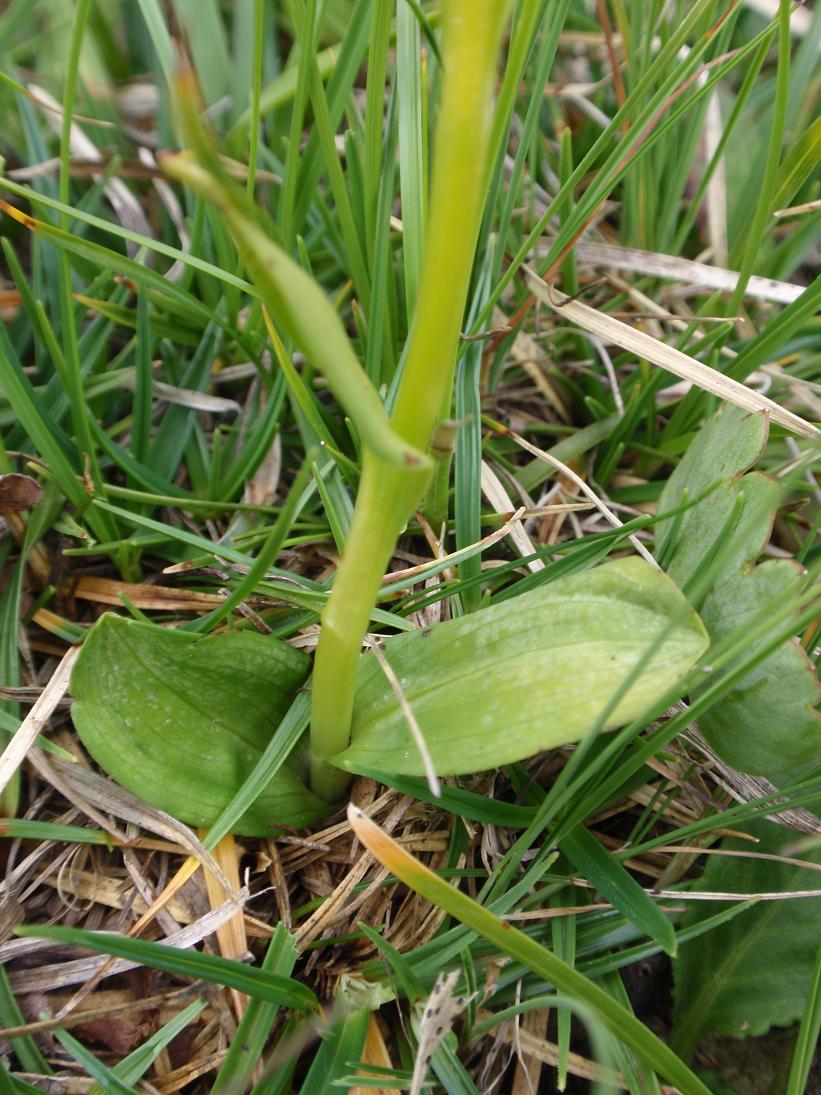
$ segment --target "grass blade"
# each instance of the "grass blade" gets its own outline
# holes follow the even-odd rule
[[[675,1084],[683,1095],[710,1095],[709,1090],[676,1054],[605,992],[542,946],[442,880],[403,849],[355,806],[349,805],[347,817],[356,835],[378,860],[408,886],[493,944],[512,959],[518,961],[563,992],[587,1005],[611,1031],[670,1083]]]
[[[585,827],[579,826],[561,840],[560,849],[601,894],[617,908],[630,922],[657,942],[668,955],[676,955],[676,941],[673,925],[656,903]]]
[[[134,1088],[120,1079],[114,1072],[100,1061],[67,1031],[58,1029],[54,1031],[54,1036],[77,1063],[81,1065],[88,1075],[96,1081],[99,1089],[110,1095],[138,1095]]]
[[[528,286],[537,298],[559,315],[578,324],[582,328],[610,343],[614,343],[690,382],[698,387],[751,412],[766,410],[773,420],[793,432],[812,439],[819,435],[818,429],[791,412],[785,410],[768,398],[657,339],[579,301],[546,284],[532,269],[525,267]]]
[[[252,999],[249,1003],[214,1082],[211,1095],[238,1095],[245,1090],[276,1020],[279,1009],[278,1004]],[[291,935],[282,923],[278,924],[260,968],[282,976],[289,976],[296,964],[297,954]]]
[[[42,938],[80,947],[97,953],[106,954],[170,973],[233,988],[251,997],[304,1011],[316,1010],[316,998],[310,989],[289,978],[220,957],[113,934],[64,927],[31,925],[15,928],[15,934],[27,938]]]
[[[816,956],[815,972],[805,1011],[802,1018],[795,1047],[785,1095],[803,1095],[807,1089],[807,1082],[815,1057],[816,1048],[821,1032],[821,947]]]

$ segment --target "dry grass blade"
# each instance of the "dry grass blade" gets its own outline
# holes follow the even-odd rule
[[[349,904],[352,893],[365,876],[369,869],[373,867],[373,857],[366,851],[357,861],[341,882],[314,913],[295,931],[294,938],[298,950],[303,951],[306,946],[339,919],[349,913]],[[375,881],[380,882],[389,874],[384,868],[376,872]]]
[[[581,242],[576,246],[576,256],[581,262],[592,266],[623,270],[677,281],[686,285],[702,289],[732,292],[737,285],[739,276],[735,271],[672,255],[607,244]],[[805,291],[802,285],[751,275],[744,294],[751,298],[785,304],[795,301]]]
[[[721,267],[727,266],[728,262],[727,185],[725,156],[721,155],[717,161],[716,168],[707,186],[706,199],[707,224],[713,259]],[[714,90],[710,95],[705,118],[705,125],[703,141],[705,162],[709,163],[719,151],[723,132],[721,102],[718,92]]]
[[[241,412],[241,406],[233,399],[211,395],[207,393],[183,388],[160,381],[154,379],[152,390],[153,396],[161,401],[208,413],[228,413],[235,414]],[[134,377],[126,377],[123,382],[123,387],[133,391],[136,383]],[[91,299],[78,294],[74,297],[82,302]]]
[[[516,334],[510,352],[514,361],[520,365],[537,387],[549,405],[556,413],[560,421],[567,423],[571,422],[571,417],[559,392],[551,382],[540,364],[545,358],[544,352],[529,334],[521,329]],[[509,319],[498,306],[493,313],[493,323],[495,327],[501,329],[509,327]]]
[[[487,462],[482,459],[481,466],[481,488],[485,496],[497,512],[508,512],[513,509],[513,503],[499,478]],[[521,556],[526,557],[534,555],[535,549],[526,531],[522,522],[519,520],[511,523],[511,538],[516,550]],[[537,572],[543,569],[545,565],[542,559],[531,559],[527,565],[530,572]]]
[[[368,644],[373,655],[387,679],[400,707],[410,732],[422,759],[425,770],[425,777],[432,795],[437,798],[441,797],[441,784],[437,774],[421,728],[405,695],[400,682],[395,672],[385,657],[378,640],[373,638]]]
[[[25,757],[67,691],[72,667],[79,652],[79,647],[72,647],[67,650],[48,684],[40,695],[27,716],[0,757],[0,792],[4,788],[22,763]]]
[[[373,1065],[381,1069],[393,1069],[393,1063],[383,1037],[376,1014],[372,1013],[369,1017],[366,1041],[362,1056],[362,1066],[359,1071],[364,1077],[368,1077],[367,1065]],[[359,1086],[351,1089],[350,1095],[389,1095],[391,1089]]]
[[[522,506],[514,510],[511,502],[506,510],[500,511],[511,513],[508,519],[502,526],[470,546],[470,550],[490,547],[514,532],[524,518],[569,512],[579,510],[586,510],[592,508],[586,503],[570,503],[544,506],[529,510]],[[387,586],[393,583],[415,576],[421,580],[427,576],[429,571],[433,570],[437,572],[442,569],[442,564],[450,562],[457,563],[466,557],[466,549],[460,549],[448,554],[438,552],[434,560],[400,570],[389,572],[383,579],[383,585]]]
[[[544,282],[532,269],[525,267],[528,286],[535,296],[558,314],[607,342],[621,347],[728,402],[751,412],[766,411],[774,422],[795,433],[810,438],[819,437],[818,429],[798,416],[782,408],[775,402],[689,356],[630,326],[570,297]]]
[[[187,854],[197,864],[202,864],[219,879],[227,892],[231,892],[231,886],[220,866],[187,825],[166,813],[150,806],[111,780],[78,763],[70,763],[58,757],[46,757],[36,748],[32,753],[32,763],[44,780],[50,783],[100,827],[113,834],[118,842],[126,845],[130,843],[125,835],[117,832],[105,815],[109,814],[155,833],[176,845],[182,854]]]
[[[774,217],[780,218],[801,215],[814,212],[821,210],[821,200],[816,200],[774,211]]]
[[[221,606],[225,600],[221,595],[201,592],[182,588],[178,589],[154,584],[121,582],[113,579],[83,576],[69,589],[74,598],[122,608],[124,595],[136,608],[148,611],[203,612]]]
[[[554,1043],[536,1036],[526,1029],[522,1028],[517,1032],[512,1023],[506,1023],[500,1032],[500,1037],[506,1045],[513,1045],[517,1039],[522,1057],[556,1068],[559,1062],[559,1047]],[[570,1051],[567,1061],[568,1071],[573,1075],[586,1080],[601,1082],[605,1081],[614,1087],[624,1091],[627,1087],[620,1076],[588,1059]],[[480,1021],[488,1020],[492,1017],[490,1012],[479,1012],[476,1018]]]
[[[239,874],[239,850],[232,834],[228,834],[219,841],[213,850],[214,859],[219,863],[231,885],[231,889],[227,891],[220,881],[205,867],[203,871],[210,905],[212,909],[218,908],[224,901],[232,899],[233,895],[241,890]],[[231,959],[243,959],[249,952],[248,942],[242,908],[238,908],[233,916],[216,930],[219,950],[223,957]],[[229,989],[236,1016],[241,1019],[247,1006],[248,998],[236,989]]]
[[[118,177],[104,179],[98,174],[95,181],[101,181],[103,189],[117,217],[124,227],[149,238],[153,237],[154,233],[140,202],[131,190]],[[102,164],[102,157],[96,146],[85,134],[76,121],[72,121],[70,133],[70,149],[72,155],[88,162]],[[42,88],[31,83],[28,88],[34,102],[47,109],[47,117],[58,134],[61,128],[63,112],[61,104]],[[139,252],[137,245],[129,241],[127,246],[132,258]]]
[[[777,788],[763,777],[749,775],[730,766],[718,756],[696,726],[692,723],[683,734],[684,738],[694,745],[708,760],[716,783],[738,803],[747,803],[763,797],[769,797],[777,793]],[[800,832],[812,835],[821,832],[821,820],[812,812],[803,808],[787,808],[771,815],[771,820],[783,824]]]
[[[621,528],[623,524],[617,516],[580,476],[567,465],[548,452],[534,445],[516,433],[494,422],[494,427],[509,437],[528,452],[548,463],[566,476],[594,505],[614,528]],[[659,565],[654,557],[635,535],[631,534],[628,539],[640,556],[655,569],[660,570]]]
[[[427,1001],[419,1027],[418,1046],[410,1089],[410,1095],[421,1095],[431,1058],[433,1054],[454,1025],[455,1021],[469,1003],[466,998],[454,995],[454,990],[459,978],[459,970],[444,975],[440,974]]]

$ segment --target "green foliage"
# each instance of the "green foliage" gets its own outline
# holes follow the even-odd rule
[[[149,967],[234,988],[254,998],[274,1004],[308,1012],[315,1010],[317,1005],[316,997],[310,989],[293,979],[267,969],[249,967],[240,962],[226,959],[218,956],[104,932],[95,932],[59,926],[24,926],[14,929],[17,935],[24,938],[42,938],[87,949],[99,954],[106,954]]]
[[[816,118],[796,142],[782,163],[781,179],[773,201],[774,208],[779,209],[787,206],[795,194],[809,177],[816,172],[821,161],[821,118]]]
[[[671,581],[638,559],[624,559],[557,581],[475,615],[391,639],[386,655],[418,723],[438,775],[487,770],[581,738],[604,715],[603,730],[629,722],[686,674],[707,648],[705,630]],[[72,675],[73,719],[83,744],[106,772],[153,805],[197,826],[211,825],[245,783],[308,669],[308,658],[286,644],[246,631],[231,631],[200,638],[107,614],[91,630]],[[360,664],[355,700],[353,745],[330,762],[353,772],[364,766],[407,775],[423,774],[426,769],[394,690],[373,655],[365,655]],[[278,823],[300,827],[320,816],[327,806],[306,788],[294,753],[235,826],[236,832],[262,836]],[[641,673],[613,708],[617,691],[638,669]]]
[[[350,1064],[361,1056],[366,1037],[369,1014],[367,1009],[358,1009],[347,1014],[343,1013],[338,1015],[327,1030],[313,1058],[311,1065],[300,1090],[302,1095],[336,1095],[340,1088],[340,1078],[348,1072]]]
[[[765,1033],[772,1025],[787,1026],[801,1017],[813,978],[814,958],[817,948],[817,899],[763,900],[706,935],[682,946],[674,964],[676,1008],[675,1046],[686,1057],[701,1037],[711,1033],[748,1038]],[[750,894],[775,894],[818,889],[818,871],[778,859],[730,858],[712,855],[695,891]],[[760,822],[750,829],[758,843],[735,839],[722,841],[722,850],[777,856],[782,854],[790,832],[772,823]],[[696,925],[716,909],[707,902],[692,902],[683,920],[686,926]],[[821,855],[814,853],[808,857],[811,863],[821,863]]]
[[[695,383],[687,392],[659,368],[530,301],[523,262],[604,317],[610,314],[814,420],[821,358],[818,179],[821,13],[816,3],[802,34],[786,0],[770,22],[737,0],[443,0],[196,0],[10,0],[0,17],[4,269],[0,337],[0,469],[37,476],[45,500],[0,528],[0,733],[14,734],[56,651],[88,634],[88,581],[123,579],[125,604],[136,615],[158,612],[143,583],[212,595],[201,615],[162,608],[161,627],[106,619],[91,630],[78,673],[91,753],[140,796],[208,828],[205,847],[238,830],[251,857],[277,824],[311,824],[348,781],[325,758],[346,751],[354,691],[365,679],[395,740],[356,769],[421,803],[404,818],[450,831],[428,898],[449,911],[434,937],[393,946],[401,888],[374,887],[368,919],[314,939],[303,967],[284,927],[250,965],[124,938],[129,912],[92,905],[87,924],[115,929],[83,940],[164,970],[158,982],[193,975],[252,994],[245,1018],[216,1078],[217,1090],[276,1095],[355,1087],[367,1016],[361,1005],[329,1004],[324,1023],[298,980],[325,989],[340,963],[365,966],[395,1063],[361,1083],[408,1084],[416,1042],[413,1014],[442,970],[459,972],[459,994],[478,994],[430,1061],[436,1089],[477,1095],[482,1050],[531,1010],[556,1010],[560,1086],[582,1022],[605,1085],[615,1064],[632,1090],[657,1090],[656,1068],[682,1090],[703,1090],[677,1057],[636,1020],[618,976],[636,963],[683,948],[690,1013],[682,1013],[681,1044],[699,1037],[700,995],[717,968],[733,988],[701,1002],[710,1021],[745,1002],[780,1020],[783,986],[774,974],[788,940],[756,929],[759,915],[786,929],[817,901],[686,903],[704,862],[669,848],[704,840],[784,801],[725,803],[717,770],[699,771],[681,732],[693,717],[726,762],[772,779],[797,806],[821,802],[812,660],[820,648],[810,583],[789,556],[817,574],[819,507],[808,459],[778,428],[716,405]],[[60,793],[23,766],[18,817],[1,823],[16,859],[75,851],[104,873],[143,853],[63,810]],[[51,1063],[98,1079],[98,1090],[135,1087],[171,1033],[192,1020],[187,1008],[125,1059],[61,1030],[47,1060],[31,1035],[15,1034],[0,1092],[46,1088]],[[460,771],[507,755],[509,726],[521,751],[576,739],[575,748],[443,783],[438,798],[425,781],[398,773],[397,748],[418,757],[394,694],[360,639],[375,631],[399,677],[413,683],[412,710]],[[593,590],[626,563],[598,564],[655,534],[657,559],[702,617],[712,640],[708,656],[682,677],[704,633],[664,577],[657,605],[584,607],[559,635],[566,579]],[[787,1011],[803,1015],[788,1092],[802,1095],[818,1032],[818,965],[807,942]],[[704,885],[740,894],[746,883],[719,870],[729,864],[769,893],[791,884],[776,863],[712,858]],[[596,512],[554,511],[576,491],[551,456],[585,480],[627,526],[609,528]],[[426,710],[422,671],[436,694],[453,691],[468,744],[446,741],[448,709]],[[734,288],[712,293],[685,259],[740,270]],[[11,990],[24,982],[14,957],[0,991],[4,1027],[24,1024]],[[668,862],[680,900],[659,899],[640,871]],[[141,863],[152,885],[174,871],[176,857],[154,847]],[[33,920],[52,908],[28,879],[17,894]],[[254,874],[253,916],[274,916],[266,878]],[[595,645],[601,626],[625,654],[618,673]],[[617,277],[606,277],[581,240],[618,255]],[[184,148],[162,181],[144,152]],[[278,640],[311,649],[323,617],[311,694],[304,658]],[[640,691],[645,699],[619,731],[598,733]],[[291,909],[295,933],[325,899],[321,894]],[[313,784],[309,792],[303,745],[313,702]],[[579,700],[571,734],[553,699]],[[530,665],[525,688],[511,669],[510,648]],[[49,111],[28,86],[33,77],[60,103]],[[482,729],[479,699],[495,719],[497,744]],[[178,55],[191,65],[180,115]],[[511,502],[483,493],[491,471]],[[689,635],[678,666],[665,642]],[[342,875],[340,844],[331,837],[333,880]],[[102,158],[96,165],[75,144],[81,133]],[[1,806],[16,811],[18,786],[9,783]],[[382,896],[393,902],[380,924],[370,918]],[[686,689],[689,707],[664,712]],[[472,654],[485,675],[464,672]]]
[[[451,887],[384,834],[354,806],[348,806],[348,817],[358,837],[386,866],[411,888],[455,917],[466,926],[494,944],[511,959],[522,964],[560,992],[565,992],[635,1051],[664,1077],[676,1084],[684,1095],[708,1095],[707,1090],[681,1061],[658,1039],[605,991],[537,942],[467,895]]]
[[[722,543],[722,534],[733,515],[735,504],[750,480],[742,480],[743,475],[761,455],[767,440],[767,423],[764,414],[749,415],[737,407],[725,406],[703,426],[668,480],[659,500],[659,513],[675,509],[684,501],[694,501],[709,492],[678,521],[667,522],[658,541],[658,555],[664,559],[666,572],[682,587],[695,580],[718,543],[722,553],[718,583],[759,554],[772,520],[772,507],[744,506],[741,519],[733,523]]]
[[[619,862],[599,842],[584,826],[580,826],[561,840],[560,849],[597,891],[617,908],[629,922],[658,943],[667,954],[675,955],[677,947],[675,931],[671,920],[659,906],[656,899],[647,893]]]
[[[257,1068],[261,1054],[275,1024],[280,1008],[277,1002],[268,1002],[255,998],[249,1001],[241,1021],[213,1084],[212,1095],[225,1095],[242,1090]],[[292,937],[281,922],[275,930],[260,968],[281,976],[290,976],[297,962],[297,952]]]
[[[655,641],[659,646],[615,708],[606,712],[605,730],[626,723],[643,711],[693,666],[708,646],[703,628],[671,581],[638,559],[624,559],[554,582],[473,615],[390,639],[385,654],[415,717],[437,773],[442,775],[487,770],[581,738],[596,722],[625,680],[638,668]],[[405,775],[423,775],[425,767],[390,684],[373,655],[365,655],[357,680],[351,747],[331,761],[355,772],[362,765]]]
[[[272,732],[287,711],[293,692],[305,681],[309,659],[286,644],[248,631],[233,631],[199,637],[107,614],[96,624],[85,643],[72,675],[73,719],[82,743],[104,770],[143,799],[193,825],[209,826],[232,800],[263,753]],[[296,759],[292,756],[248,811],[236,823],[236,832],[264,836],[277,825],[305,826],[322,815],[328,807],[305,787]]]
[[[746,416],[738,408],[724,407],[702,429],[669,480],[658,503],[662,512],[709,492],[679,520],[670,522],[658,548],[672,576],[702,601],[701,615],[713,642],[744,632],[767,614],[795,602],[802,585],[802,570],[788,560],[770,560],[758,566],[753,565],[765,544],[782,492],[773,480],[757,472],[744,474],[762,453],[768,429],[762,415]],[[773,651],[704,713],[699,724],[716,751],[738,769],[766,777],[778,785],[797,778],[821,759],[821,717],[817,710],[819,687],[813,666],[796,639],[791,639]],[[712,588],[706,587],[702,578],[710,563],[716,570]],[[745,654],[761,646],[765,640],[758,640]]]
[[[797,640],[789,640],[772,652],[702,716],[699,723],[706,737],[723,758],[742,771],[764,776],[779,787],[792,781],[821,761],[821,716],[818,711],[819,683],[809,656]],[[769,560],[722,583],[708,598],[701,615],[710,635],[716,642],[760,618],[761,612],[778,609],[793,600],[803,581],[799,567],[789,560]]]

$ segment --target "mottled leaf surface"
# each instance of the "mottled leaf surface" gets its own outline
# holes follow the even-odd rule
[[[758,459],[768,436],[764,415],[749,415],[735,407],[725,406],[704,426],[667,483],[658,506],[661,513],[715,488],[683,516],[667,566],[669,574],[684,587],[694,577],[722,536],[722,566],[700,610],[713,643],[744,630],[768,602],[777,609],[798,592],[802,571],[787,561],[768,561],[759,566],[753,565],[766,544],[780,498],[780,484],[760,472],[743,473]],[[794,778],[821,759],[821,722],[815,709],[820,693],[814,669],[796,640],[786,641],[740,680],[700,718],[700,727],[722,759],[745,772],[766,777],[777,785]],[[744,503],[737,526],[729,530],[727,525],[739,496]],[[674,526],[669,522],[658,549],[667,555],[667,537],[674,535]],[[744,657],[755,651],[752,644]]]
[[[764,414],[751,415],[733,405],[725,405],[700,431],[668,481],[659,501],[659,514],[672,510],[687,500],[693,501],[712,487],[712,491],[684,514],[677,528],[673,521],[666,521],[659,536],[658,555],[667,554],[669,537],[675,535],[675,547],[666,567],[668,574],[682,587],[698,572],[731,516],[739,493],[744,493],[745,503],[738,526],[733,530],[731,552],[723,561],[726,574],[755,559],[766,541],[775,504],[772,481],[762,476],[741,478],[760,456],[767,439],[767,423]]]
[[[800,1018],[813,975],[813,960],[818,944],[818,898],[763,901],[681,947],[674,963],[676,1011],[674,1042],[679,1051],[688,1055],[702,1037],[712,1034],[740,1037],[763,1035],[772,1025],[786,1026]],[[702,891],[751,894],[821,889],[819,872],[770,860],[711,856],[697,888]],[[781,854],[785,846],[794,840],[794,833],[769,822],[759,822],[749,828],[760,841],[757,845],[741,840],[726,840],[721,846],[726,849]],[[690,905],[681,926],[695,925],[728,905],[704,900]],[[803,857],[818,864],[821,852]]]
[[[793,780],[821,760],[821,717],[816,709],[821,691],[813,666],[797,640],[789,640],[780,646],[748,673],[701,716],[699,725],[715,750],[732,765],[749,773],[764,776],[777,785]],[[714,642],[746,626],[769,604],[778,609],[800,589],[801,569],[788,560],[769,560],[748,572],[738,572],[712,592],[702,610],[702,618]]]
[[[107,613],[97,622],[85,642],[71,678],[72,716],[81,740],[92,757],[112,778],[147,802],[192,825],[209,826],[232,799],[254,767],[308,672],[309,658],[282,642],[246,630],[203,636],[156,627]],[[274,825],[305,826],[327,812],[327,806],[306,788],[296,761],[292,757],[238,823],[236,831],[243,835],[266,835]]]
[[[481,771],[528,757],[540,751],[579,740],[598,718],[614,693],[667,626],[676,621],[650,662],[604,724],[608,730],[632,720],[689,670],[709,645],[704,628],[672,581],[635,557],[613,561],[595,569],[564,578],[483,611],[389,640],[384,650],[424,736],[437,772],[443,775]],[[355,699],[351,746],[332,762],[354,772],[361,766],[408,775],[423,775],[422,762],[392,688],[373,655],[366,655],[361,662]]]

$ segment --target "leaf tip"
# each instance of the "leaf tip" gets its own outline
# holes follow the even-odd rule
[[[33,217],[23,211],[12,205],[4,199],[0,199],[0,211],[4,212],[13,219],[33,231],[39,227],[40,223]]]

